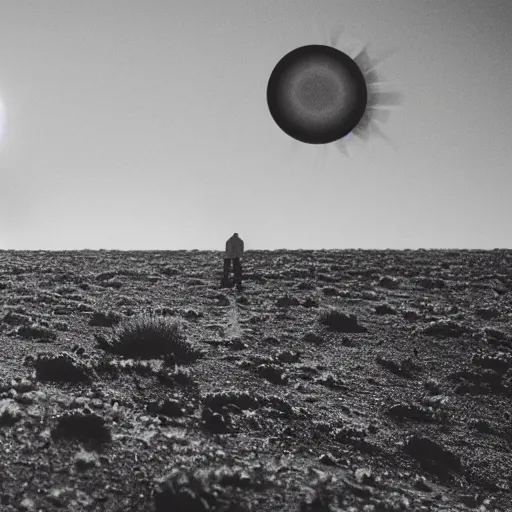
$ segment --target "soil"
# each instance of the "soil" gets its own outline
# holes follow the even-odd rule
[[[209,251],[143,252],[99,251],[59,252],[0,252],[0,501],[1,511],[288,511],[404,511],[511,510],[512,456],[512,410],[511,251],[247,251],[243,260],[243,289],[221,288],[222,253]],[[143,313],[152,313],[175,323],[197,352],[197,358],[186,362],[170,357],[130,359],[108,350],[116,329]]]

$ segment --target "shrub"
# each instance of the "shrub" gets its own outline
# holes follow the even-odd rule
[[[179,324],[165,317],[145,313],[129,319],[115,327],[112,341],[103,344],[103,348],[109,352],[131,358],[150,359],[172,354],[177,361],[189,362],[198,358],[200,354],[185,337],[180,328]]]

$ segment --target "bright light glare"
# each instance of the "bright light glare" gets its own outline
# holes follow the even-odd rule
[[[0,95],[0,150],[5,135],[6,127],[6,111],[5,106],[1,97]]]

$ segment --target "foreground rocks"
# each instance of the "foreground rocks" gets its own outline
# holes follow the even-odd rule
[[[512,441],[510,404],[512,377],[512,310],[510,302],[512,252],[402,251],[311,251],[254,253],[247,257],[245,291],[218,289],[219,254],[203,252],[97,253],[84,251],[75,253],[0,253],[0,510],[7,511],[98,510],[148,512],[157,510],[218,511],[425,511],[510,511],[512,471],[509,454]],[[122,330],[148,312],[179,326],[180,337],[152,339],[152,348],[130,333],[128,346]]]

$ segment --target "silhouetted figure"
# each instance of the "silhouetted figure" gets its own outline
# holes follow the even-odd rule
[[[235,233],[226,243],[224,259],[224,269],[222,285],[224,287],[229,287],[229,276],[231,269],[231,264],[233,262],[234,282],[239,290],[242,284],[242,269],[240,260],[244,251],[244,244],[243,239],[239,238],[238,233]]]

